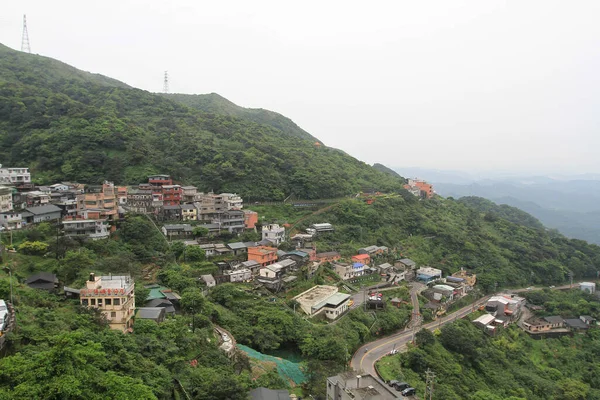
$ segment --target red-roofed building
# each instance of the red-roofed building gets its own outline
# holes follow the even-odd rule
[[[371,263],[371,259],[369,255],[367,254],[359,254],[352,256],[352,258],[351,259],[353,263],[361,263],[367,265]]]
[[[275,263],[277,260],[277,248],[273,248],[264,246],[257,246],[248,248],[248,261],[255,261],[259,263],[262,267]]]

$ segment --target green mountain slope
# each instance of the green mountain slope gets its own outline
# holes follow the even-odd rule
[[[486,218],[491,219],[499,217],[504,218],[514,223],[528,227],[539,229],[543,229],[544,227],[540,221],[531,215],[515,207],[504,204],[499,205],[489,200],[480,197],[472,196],[467,196],[459,199],[458,201],[480,211],[481,212],[486,213]]]
[[[343,196],[358,192],[363,187],[374,187],[382,191],[400,190],[404,180],[383,173],[337,150],[315,145],[315,139],[303,132],[278,129],[269,124],[258,123],[250,119],[199,111],[163,96],[132,88],[111,79],[80,71],[52,59],[18,52],[3,46],[0,50],[0,159],[3,165],[29,166],[38,182],[47,183],[59,180],[71,180],[94,183],[108,179],[120,184],[133,184],[145,181],[148,175],[154,173],[169,173],[179,182],[197,185],[200,190],[235,191],[250,199],[283,199],[291,194],[300,198],[326,198]]]
[[[186,94],[161,94],[161,95],[184,104],[195,109],[214,114],[231,116],[243,119],[257,123],[271,126],[287,135],[315,142],[319,140],[302,129],[290,119],[278,113],[263,109],[254,109],[241,107],[214,92],[209,94],[190,95]]]
[[[378,163],[375,163],[372,167],[380,171],[396,177],[401,177],[398,173],[382,164]]]

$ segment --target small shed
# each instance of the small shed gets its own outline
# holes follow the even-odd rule
[[[403,303],[401,299],[397,297],[395,297],[390,300],[390,301],[392,305],[398,308],[401,307],[402,303]]]
[[[147,319],[152,320],[158,323],[163,322],[165,318],[166,313],[165,308],[159,307],[143,307],[139,308],[135,315],[135,319]]]
[[[49,272],[40,272],[29,277],[25,282],[29,287],[36,289],[40,289],[50,291],[52,291],[58,288],[58,284],[59,282],[57,276]]]

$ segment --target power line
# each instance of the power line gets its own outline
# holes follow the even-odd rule
[[[166,70],[164,73],[163,91],[163,93],[169,93],[168,73]]]
[[[21,51],[24,52],[31,53],[30,45],[27,27],[26,19],[26,15],[23,15],[23,23],[22,38]]]

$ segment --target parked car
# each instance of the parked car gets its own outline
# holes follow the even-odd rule
[[[388,385],[392,387],[396,387],[394,386],[399,383],[397,380],[391,380],[387,382]]]
[[[411,387],[405,389],[400,393],[404,396],[414,396],[416,392],[416,389]]]
[[[401,391],[401,392],[411,387],[408,383],[404,382],[399,382],[394,386],[397,391]]]
[[[398,350],[396,349],[392,349],[394,350],[391,350],[389,354],[392,355],[397,354],[398,352]]]

